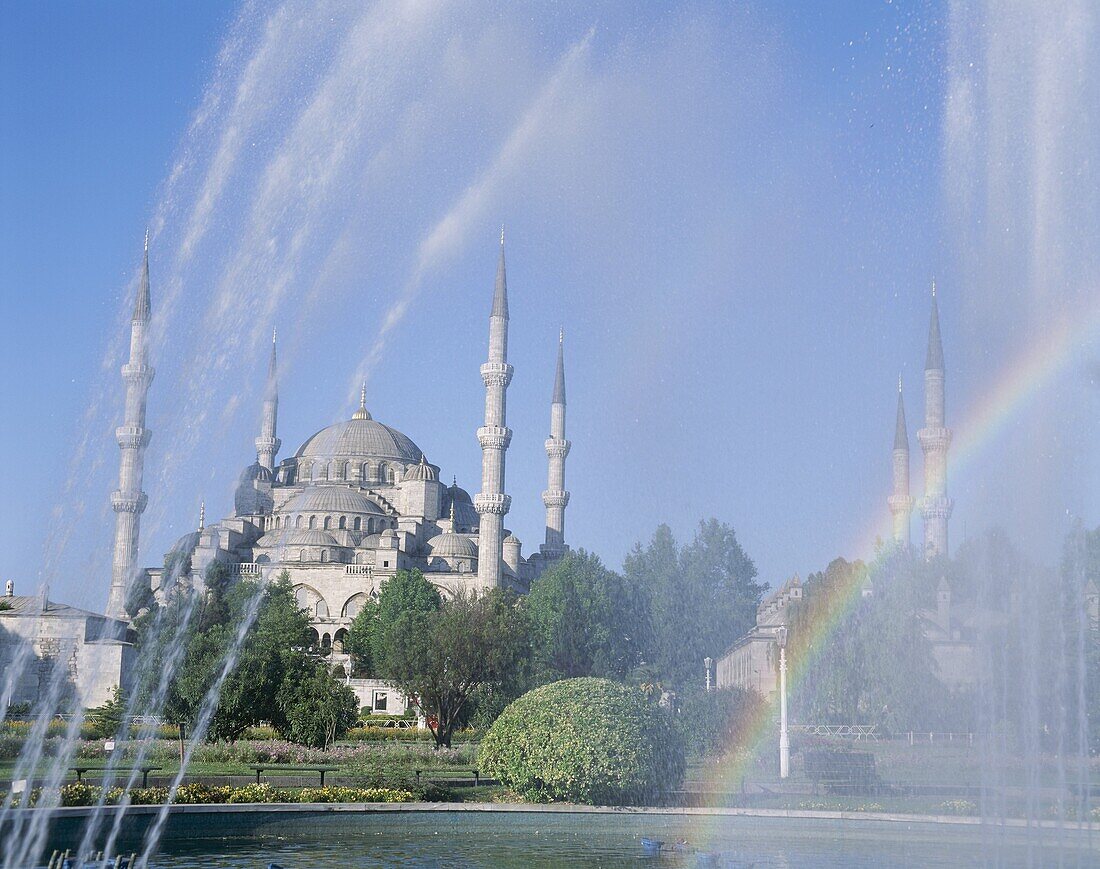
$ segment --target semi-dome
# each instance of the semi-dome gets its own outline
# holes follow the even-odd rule
[[[304,513],[308,512],[364,514],[384,515],[384,510],[369,498],[354,489],[344,486],[331,486],[321,485],[307,488],[280,508],[280,513]]]
[[[201,532],[197,531],[192,531],[180,537],[168,551],[167,555],[180,555],[189,557],[193,554],[199,543],[201,538]]]
[[[312,530],[298,530],[290,533],[285,542],[289,546],[337,546],[339,545],[335,538],[330,534],[319,530],[314,529]]]
[[[478,552],[477,546],[470,538],[457,534],[448,532],[431,538],[427,544],[430,557],[455,558],[477,558]]]
[[[307,440],[295,454],[295,458],[314,458],[323,460],[360,458],[389,460],[407,464],[418,463],[423,454],[413,441],[404,434],[373,419],[367,415],[334,424],[322,429]]]

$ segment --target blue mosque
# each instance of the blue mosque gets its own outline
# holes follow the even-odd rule
[[[564,513],[570,497],[565,488],[565,461],[571,446],[566,437],[566,398],[563,343],[560,334],[550,406],[547,489],[541,494],[546,513],[545,538],[536,552],[524,557],[521,542],[503,525],[512,501],[505,484],[506,456],[512,434],[506,419],[506,398],[514,367],[508,362],[509,313],[504,243],[502,234],[489,320],[488,358],[479,371],[485,386],[484,424],[475,432],[483,454],[480,488],[474,496],[456,483],[441,481],[441,471],[410,437],[374,418],[367,406],[365,390],[352,417],[319,430],[288,456],[280,458],[278,369],[274,333],[262,406],[262,422],[255,442],[256,458],[239,476],[232,515],[215,522],[205,522],[175,543],[168,562],[191,564],[187,576],[166,578],[164,566],[142,568],[136,564],[141,516],[148,500],[142,488],[144,452],[150,440],[145,411],[154,374],[148,360],[147,331],[151,310],[147,247],[131,324],[130,358],[122,370],[126,391],[125,420],[116,433],[121,452],[119,484],[111,499],[116,516],[109,616],[125,620],[128,591],[137,582],[158,593],[178,579],[201,587],[201,577],[212,563],[219,562],[235,575],[263,580],[288,571],[300,606],[310,611],[319,646],[338,647],[353,617],[397,570],[419,568],[445,594],[503,588],[526,593],[533,579],[567,552]]]

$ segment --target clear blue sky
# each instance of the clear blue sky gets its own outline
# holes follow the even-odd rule
[[[152,226],[153,305],[158,314],[143,560],[156,565],[173,539],[192,528],[203,496],[212,519],[230,512],[235,475],[252,460],[267,334],[277,324],[284,363],[279,424],[285,457],[314,431],[346,414],[360,373],[367,374],[371,413],[412,437],[447,476],[476,492],[480,458],[476,440],[498,225],[507,222],[513,359],[508,523],[530,552],[541,540],[546,436],[557,327],[565,325],[570,408],[567,537],[618,566],[631,545],[665,521],[683,538],[708,515],[732,523],[768,583],[823,567],[836,554],[852,555],[886,513],[897,372],[907,377],[915,491],[921,480],[917,443],[930,276],[939,278],[950,383],[949,421],[956,425],[1028,339],[1013,318],[990,329],[985,311],[1025,311],[1035,291],[1023,282],[1002,296],[980,285],[983,261],[958,238],[980,220],[956,203],[958,139],[978,134],[971,117],[948,149],[949,9],[936,2],[644,4],[594,3],[541,11],[502,3],[283,3],[235,8],[219,3],[4,3],[0,38],[0,296],[3,300],[0,573],[25,589],[48,577],[55,598],[100,607],[108,577],[122,344],[144,228]],[[952,478],[955,540],[995,522],[1032,522],[1006,506],[1002,447],[992,444]],[[1055,530],[1067,510],[1096,523],[1092,460],[1029,482]],[[985,39],[957,34],[955,60],[986,51]],[[1087,426],[1063,438],[1070,452],[1096,439]],[[1077,411],[1096,416],[1091,386]],[[986,187],[1004,181],[981,166]],[[1020,425],[1017,453],[1032,442]]]

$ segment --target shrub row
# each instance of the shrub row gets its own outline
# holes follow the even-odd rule
[[[435,742],[430,730],[402,729],[386,727],[367,726],[349,729],[343,740],[354,742]],[[452,742],[475,742],[479,740],[481,734],[476,730],[472,728],[455,732],[452,737]]]
[[[295,790],[279,789],[267,783],[251,784],[241,787],[213,786],[192,783],[180,785],[173,803],[182,804],[303,803],[389,803],[408,802],[414,799],[413,792],[388,788],[356,788],[335,786]],[[122,801],[125,791],[120,787],[113,787],[104,792],[101,787],[83,782],[74,782],[61,786],[55,793],[54,798],[46,801],[49,805],[74,806],[94,806],[102,800],[107,805],[117,805]],[[135,805],[162,805],[168,801],[168,789],[164,787],[133,788],[129,793],[129,803]],[[43,802],[43,789],[36,788],[30,792],[29,804],[33,806]],[[0,799],[7,795],[0,793]]]

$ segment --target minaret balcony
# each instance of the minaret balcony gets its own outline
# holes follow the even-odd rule
[[[890,510],[894,513],[904,512],[907,513],[912,511],[915,505],[915,499],[908,496],[903,496],[893,495],[888,498],[888,503]]]
[[[503,494],[482,493],[475,496],[473,500],[475,509],[480,514],[488,514],[503,515],[507,514],[510,508],[511,498],[509,495]]]
[[[125,449],[137,449],[147,447],[151,438],[151,431],[141,426],[121,426],[115,429],[116,439],[120,448]]]
[[[571,444],[570,440],[550,438],[545,441],[545,449],[549,458],[559,458],[563,459],[567,457],[571,449]]]
[[[137,364],[127,363],[122,366],[121,370],[122,378],[126,384],[135,384],[148,386],[154,378],[155,374],[155,369],[151,366],[144,364]]]
[[[255,439],[255,446],[257,453],[269,453],[273,455],[277,453],[281,447],[281,440],[278,438],[259,437]]]
[[[949,447],[952,440],[953,434],[952,430],[945,428],[922,428],[917,432],[917,436],[923,451],[927,452],[937,449],[945,450]]]
[[[494,426],[483,426],[478,428],[477,435],[480,445],[483,450],[488,449],[507,449],[510,443],[512,436],[512,430],[506,427]]]
[[[944,495],[934,495],[923,498],[921,502],[921,512],[924,519],[946,519],[950,518],[954,504],[952,500]]]
[[[480,366],[481,376],[486,387],[493,386],[500,386],[507,387],[512,379],[514,369],[512,365],[507,363],[487,362]]]
[[[542,500],[546,508],[564,508],[568,505],[570,498],[570,492],[561,490],[547,490],[542,493]]]
[[[132,493],[123,493],[116,489],[111,495],[111,501],[112,509],[117,513],[126,513],[139,514],[143,513],[147,505],[148,499],[146,493],[142,492]]]

